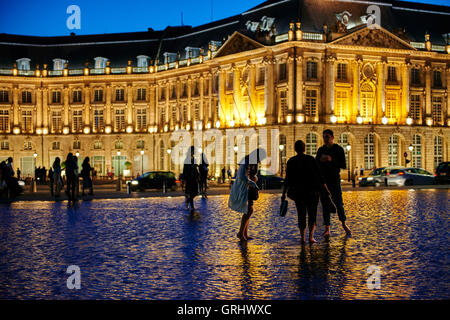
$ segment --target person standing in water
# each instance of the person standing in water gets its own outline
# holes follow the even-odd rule
[[[334,143],[334,135],[332,130],[326,128],[323,132],[324,145],[317,150],[316,161],[318,162],[322,175],[329,190],[333,201],[336,207],[339,219],[346,234],[350,236],[351,232],[349,228],[346,224],[346,217],[343,202],[341,186],[340,169],[346,169],[346,164],[345,153],[342,147]],[[323,210],[324,225],[326,226],[326,229],[322,236],[329,237],[330,235],[330,219],[331,213],[328,206],[324,205],[327,201],[328,195],[321,193],[321,199]]]
[[[189,148],[184,164],[182,178],[183,176],[184,187],[186,199],[186,207],[188,210],[190,205],[190,211],[192,215],[195,212],[194,199],[199,193],[199,189],[200,175],[198,167],[195,160],[195,147],[193,146]]]

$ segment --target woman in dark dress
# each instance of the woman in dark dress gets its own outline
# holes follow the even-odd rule
[[[195,149],[192,145],[188,151],[186,158],[184,162],[183,172],[182,176],[184,181],[187,209],[190,205],[190,209],[191,215],[195,210],[194,203],[194,199],[199,193],[199,189],[200,175],[198,166],[195,162]]]

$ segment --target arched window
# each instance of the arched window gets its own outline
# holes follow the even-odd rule
[[[360,111],[363,118],[369,119],[371,120],[373,115],[374,97],[374,93],[372,87],[368,84],[366,83],[361,86],[361,97],[360,101],[361,105],[361,109]]]
[[[435,136],[434,139],[434,168],[438,168],[437,167],[443,160],[443,140],[442,136]]]
[[[388,148],[388,165],[391,166],[395,166],[399,165],[398,160],[399,142],[398,135],[393,134],[389,139]]]
[[[366,170],[370,170],[374,168],[375,166],[375,135],[372,133],[368,133],[370,134],[367,134],[364,140],[364,166]]]
[[[318,138],[317,134],[313,133],[308,133],[306,136],[306,154],[310,155],[314,157],[316,156],[317,150],[317,144]]]
[[[413,149],[412,154],[412,166],[417,168],[421,168],[422,166],[422,152],[421,154],[422,149],[421,140],[421,136],[417,134],[413,136],[413,141],[412,145]]]

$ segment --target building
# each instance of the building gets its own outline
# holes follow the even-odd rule
[[[239,15],[196,27],[168,27],[164,30],[117,34],[47,37],[0,35],[0,160],[12,155],[25,176],[32,175],[35,166],[50,167],[55,157],[65,158],[68,152],[79,153],[81,158],[89,156],[99,175],[123,170],[125,160],[130,161],[132,174],[153,169],[179,171],[180,167],[171,162],[170,153],[176,143],[169,138],[174,131],[217,128],[223,132],[240,128],[279,129],[279,150],[269,150],[269,155],[278,152],[282,159],[276,170],[282,173],[286,158],[294,154],[293,146],[296,139],[304,139],[308,153],[313,154],[322,143],[321,134],[324,128],[333,128],[337,141],[345,147],[350,167],[375,167],[405,164],[405,152],[412,165],[432,171],[440,161],[448,161],[450,126],[450,24],[450,7],[384,0],[363,1],[331,0],[270,0]],[[223,158],[235,141],[213,151],[213,157]],[[218,176],[221,166],[213,164],[211,172]]]

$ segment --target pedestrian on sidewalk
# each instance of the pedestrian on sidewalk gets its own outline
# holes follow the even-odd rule
[[[252,238],[248,236],[249,221],[254,211],[253,207],[254,201],[258,199],[259,188],[256,183],[257,179],[256,175],[258,171],[260,162],[266,158],[266,150],[258,148],[248,155],[245,156],[239,163],[239,168],[234,183],[232,184],[228,203],[228,205],[231,209],[244,214],[241,219],[240,229],[236,236],[242,241],[252,240]]]
[[[54,172],[52,168],[51,166],[48,172],[49,183],[50,189],[50,193],[53,198],[54,195],[54,177],[53,179]]]
[[[202,196],[203,199],[207,198],[207,187],[208,189],[207,183],[209,168],[209,164],[204,153],[202,153],[201,156],[201,162],[199,167],[200,179],[200,188]]]
[[[343,204],[341,184],[340,173],[340,169],[346,169],[346,162],[345,153],[342,147],[334,143],[334,135],[332,130],[326,128],[323,132],[324,145],[317,150],[316,160],[319,164],[319,167],[326,184],[330,192],[343,228],[348,236],[352,234],[346,223],[346,217]],[[321,196],[322,207],[324,208],[323,213],[324,223],[326,229],[322,236],[329,237],[330,235],[330,225],[331,207],[326,204],[329,198],[326,194],[322,193]]]
[[[182,176],[184,181],[186,201],[186,207],[189,211],[189,205],[191,214],[194,214],[195,210],[194,201],[195,196],[199,195],[199,183],[200,175],[199,171],[198,166],[195,159],[195,147],[191,146],[188,150],[184,163],[183,171]]]
[[[224,166],[221,171],[222,180],[222,184],[224,184],[226,179],[226,170]]]
[[[85,189],[89,189],[89,195],[93,195],[93,185],[91,177],[92,168],[90,165],[89,161],[91,160],[87,156],[84,160],[82,165],[81,176],[83,178],[82,189],[82,196],[85,196]]]
[[[61,174],[62,171],[61,166],[61,162],[59,157],[56,157],[53,164],[53,175],[54,193],[53,192],[54,197],[58,198],[60,197],[60,193],[64,185],[63,180]]]

